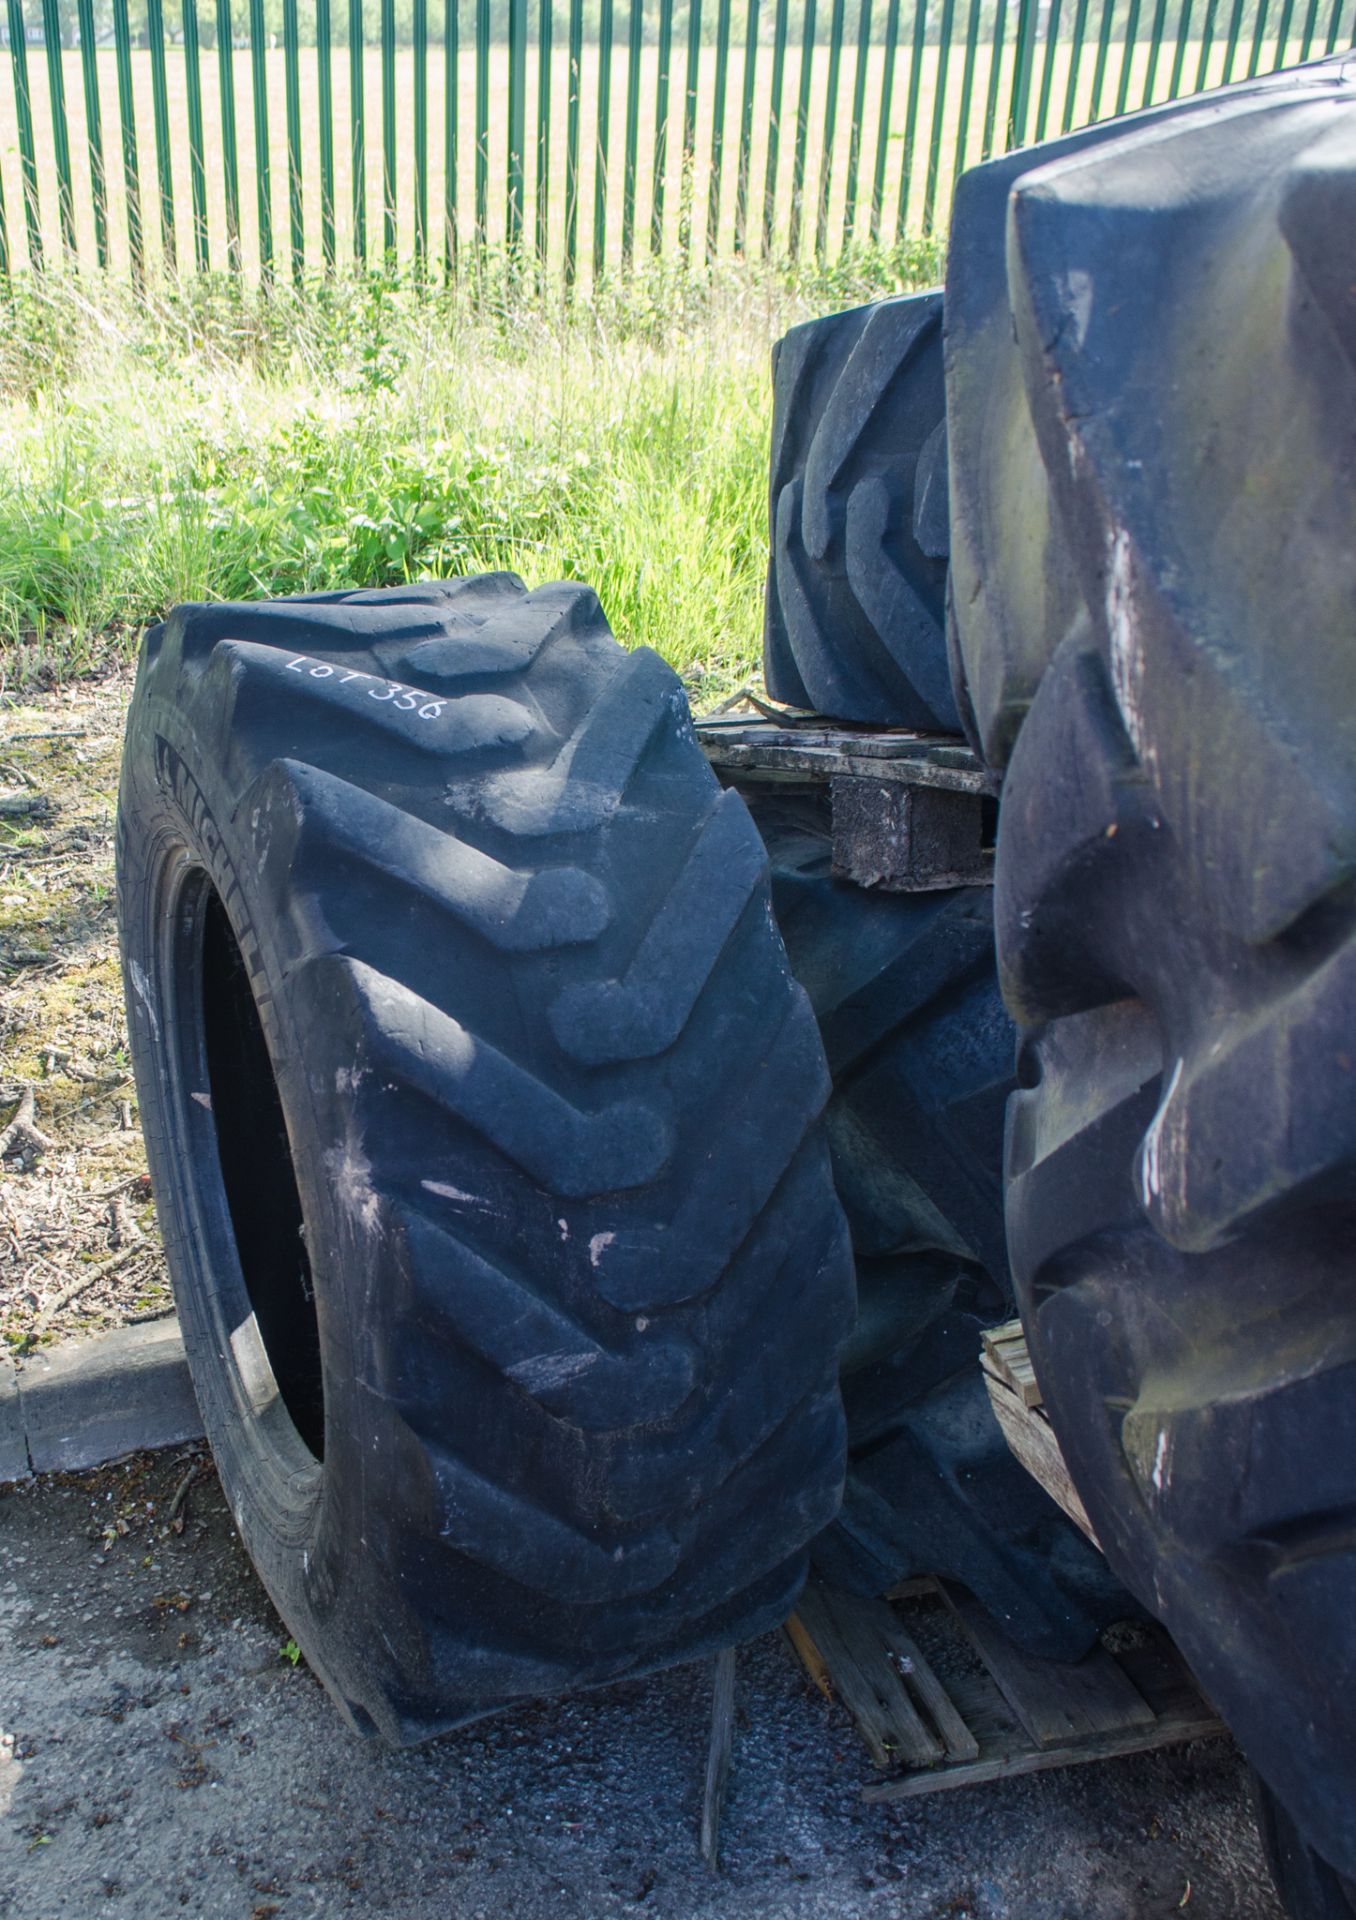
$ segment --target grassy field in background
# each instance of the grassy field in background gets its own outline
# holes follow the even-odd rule
[[[699,702],[723,692],[753,669],[759,650],[770,408],[769,344],[786,325],[830,304],[884,290],[869,277],[791,290],[782,279],[735,270],[698,281],[654,271],[570,311],[522,299],[472,306],[462,297],[423,298],[375,278],[266,299],[227,284],[190,281],[176,294],[138,302],[126,291],[59,276],[17,288],[0,325],[0,658],[7,690],[132,651],[140,625],[182,600],[315,590],[509,567],[533,584],[568,576],[594,584],[624,642],[652,645],[689,676]],[[936,258],[918,262],[921,280],[935,276]]]
[[[943,225],[958,157],[972,163],[980,157],[992,48],[977,46],[964,148],[958,148],[966,52],[958,34],[942,76],[938,48],[924,48],[905,228],[921,230],[933,118],[942,85],[936,203]],[[684,189],[680,161],[685,52],[675,46],[671,76],[664,256],[676,248],[684,195],[696,209],[697,247],[704,243],[711,155],[715,49],[700,50],[694,168]],[[131,54],[142,209],[148,260],[160,259],[159,213],[149,52]],[[237,49],[232,66],[239,151],[242,251],[248,271],[258,263],[258,229],[249,53]],[[173,184],[181,268],[193,259],[184,55],[170,47],[167,58]],[[227,265],[219,83],[216,53],[203,53],[201,65],[212,265]],[[579,251],[586,275],[591,255],[597,144],[598,48],[585,46],[580,87]],[[80,55],[62,56],[81,257],[92,265],[95,254]],[[277,256],[285,260],[289,222],[283,55],[276,49],[266,54],[272,215]],[[126,266],[126,221],[114,54],[98,53],[113,263]],[[508,82],[507,48],[490,49],[488,240],[504,239]],[[304,199],[309,263],[320,264],[317,59],[314,49],[303,49],[300,68]],[[413,243],[413,54],[402,48],[395,58],[399,250],[407,258]],[[381,59],[370,45],[364,61],[368,257],[382,248]],[[332,54],[338,243],[342,260],[353,250],[348,50]],[[34,48],[29,60],[45,241],[53,253],[60,247],[50,101],[42,52]],[[607,257],[620,260],[627,81],[626,48],[613,53],[609,124]],[[649,249],[658,55],[646,46],[641,59],[636,217],[638,252]],[[561,51],[553,58],[549,191],[551,259],[560,260],[565,215],[567,58]],[[719,230],[720,252],[733,252],[744,49],[730,48]],[[911,52],[902,46],[896,58],[884,177],[884,237],[893,239],[903,173]],[[811,249],[823,166],[828,49],[820,46],[813,60],[801,250]],[[836,253],[843,229],[856,55],[846,49],[840,77],[829,196],[830,253]],[[750,226],[759,237],[772,107],[772,48],[757,49],[750,175]],[[800,55],[793,47],[786,54],[778,151],[776,252],[786,251]],[[463,235],[474,220],[474,56],[463,51],[458,68],[458,207]],[[0,164],[15,258],[27,260],[13,89],[0,86]],[[444,61],[441,47],[429,49],[429,204],[433,242],[442,249]],[[858,193],[858,233],[865,235],[877,152],[885,49],[869,49]],[[537,75],[535,47],[527,64],[527,232],[534,233]],[[1072,47],[1066,40],[1054,48],[1047,131],[1059,131],[1068,83]],[[1097,47],[1085,44],[1078,69],[1072,124],[1082,124],[1091,114]],[[1103,117],[1116,107],[1124,47],[1110,44],[1100,99]],[[1132,50],[1127,103],[1137,107],[1144,96],[1151,53],[1143,42]],[[996,138],[1001,148],[1012,78],[1013,45],[1001,55]],[[1152,97],[1167,96],[1175,52],[1171,41],[1160,47]],[[1028,132],[1034,137],[1047,50],[1037,47]],[[1226,49],[1223,37],[1211,49],[1206,78],[1214,85],[1222,75]],[[1195,85],[1200,42],[1185,48],[1183,86]],[[1277,57],[1274,40],[1261,48],[1261,71]],[[1245,71],[1251,48],[1241,47],[1235,71]]]

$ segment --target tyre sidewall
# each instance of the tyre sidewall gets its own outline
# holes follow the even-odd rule
[[[362,1678],[375,1653],[360,1622],[404,1612],[364,1547],[366,1463],[373,1456],[392,1462],[401,1451],[379,1397],[363,1392],[358,1303],[373,1275],[372,1249],[354,1245],[352,1210],[336,1202],[333,1146],[342,1139],[342,1068],[328,1064],[344,1044],[312,1017],[305,985],[286,979],[288,937],[269,878],[267,831],[214,774],[222,756],[201,747],[180,711],[147,701],[132,710],[120,801],[118,892],[128,1019],[139,1033],[137,1090],[148,1159],[184,1343],[207,1435],[237,1528],[274,1604],[349,1720],[364,1732],[374,1727],[363,1697],[380,1702]],[[184,963],[204,876],[226,912],[247,971],[279,1092],[307,1234],[325,1389],[325,1465],[316,1461],[291,1422],[269,1365],[242,1275],[220,1167],[200,1030],[189,1000],[198,984]],[[334,1090],[326,1102],[314,1097],[322,1083]],[[314,1649],[324,1644],[328,1661],[318,1665]],[[362,1597],[375,1580],[385,1591]]]

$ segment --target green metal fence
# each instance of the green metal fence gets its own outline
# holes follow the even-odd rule
[[[33,0],[4,0],[0,45],[13,84],[0,88],[0,274],[59,263],[146,275],[222,269],[269,279],[394,261],[448,276],[496,251],[571,283],[631,266],[641,252],[705,261],[733,254],[832,259],[858,242],[887,245],[944,223],[958,171],[997,150],[1356,43],[1356,0],[629,0],[209,0]]]

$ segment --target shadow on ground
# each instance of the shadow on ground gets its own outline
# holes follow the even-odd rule
[[[810,1688],[777,1634],[741,1652],[735,1758],[719,1878],[703,1869],[694,1847],[710,1685],[707,1664],[506,1715],[410,1753],[366,1746],[344,1728],[312,1676],[285,1656],[286,1635],[239,1546],[210,1464],[192,1451],[145,1456],[119,1467],[27,1484],[0,1496],[0,1914],[18,1919],[281,1920],[320,1914],[555,1920],[641,1913],[671,1920],[856,1920],[1154,1920],[1181,1912],[1200,1920],[1279,1920],[1248,1814],[1241,1761],[1224,1741],[882,1807],[863,1806],[858,1791],[872,1770],[850,1722]]]

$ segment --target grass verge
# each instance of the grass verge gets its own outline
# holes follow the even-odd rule
[[[133,651],[140,627],[178,601],[314,591],[508,567],[530,581],[580,577],[596,587],[624,643],[653,645],[695,685],[725,689],[755,667],[766,551],[766,455],[770,411],[769,344],[807,314],[936,278],[940,261],[928,247],[856,256],[829,274],[793,281],[749,267],[693,275],[656,265],[570,305],[536,294],[501,265],[475,289],[422,293],[405,279],[375,276],[265,295],[204,279],[144,300],[69,277],[17,284],[0,335],[0,653],[9,687],[41,675],[63,677]]]
[[[350,280],[262,298],[226,282],[198,281],[144,300],[70,277],[18,282],[0,304],[0,1128],[28,1113],[0,1154],[0,1341],[21,1356],[36,1343],[164,1312],[170,1306],[128,1062],[113,913],[113,827],[122,722],[140,628],[178,601],[389,584],[423,576],[511,566],[531,582],[583,577],[598,589],[623,642],[653,645],[685,675],[695,706],[710,704],[757,670],[764,571],[770,344],[785,327],[815,312],[936,278],[940,261],[927,253],[863,256],[817,280],[793,282],[745,269],[700,277],[649,269],[568,308],[531,292],[500,267],[475,290],[427,295],[397,279]]]

